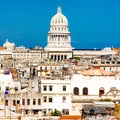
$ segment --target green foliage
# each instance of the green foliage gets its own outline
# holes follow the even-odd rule
[[[52,61],[52,59],[50,58],[47,59],[50,61]]]
[[[75,60],[80,60],[80,58],[78,57],[74,57]]]
[[[43,59],[43,61],[47,61],[47,59]]]
[[[111,102],[112,100],[108,98],[104,98],[106,99],[100,99],[101,102]]]
[[[56,109],[52,112],[51,111],[51,116],[61,116],[62,115],[61,112]]]

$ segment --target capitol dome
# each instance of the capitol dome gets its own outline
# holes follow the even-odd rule
[[[61,7],[58,7],[57,12],[57,14],[52,17],[50,24],[51,26],[58,25],[63,25],[68,26],[68,20],[67,19],[62,13]]]
[[[70,55],[72,53],[72,49],[73,49],[71,45],[71,38],[68,25],[68,21],[67,19],[62,13],[61,7],[58,7],[57,9],[57,13],[53,16],[50,22],[50,31],[48,31],[48,43],[46,47],[45,48],[46,51],[67,51],[67,53],[65,53],[65,56],[67,57],[63,57],[63,55],[59,55],[57,54],[57,57],[54,54],[51,54],[51,58],[53,59],[52,57],[54,56],[54,59],[58,59],[57,58],[58,56],[59,61],[60,59],[62,60],[66,58],[69,58],[73,55]],[[70,51],[70,54],[69,53]]]

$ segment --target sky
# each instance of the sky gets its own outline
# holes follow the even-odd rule
[[[67,17],[69,25],[69,30],[71,33],[71,45],[76,49],[91,49],[95,48],[102,49],[105,47],[120,47],[120,0],[0,0],[0,46],[2,46],[6,40],[7,38],[9,42],[13,42],[17,45],[15,46],[19,46],[23,45],[27,48],[33,48],[36,46],[41,46],[43,49],[47,44],[47,38],[48,32],[50,28],[50,23],[51,19],[57,12],[58,5],[59,7],[60,5],[62,9],[62,13]]]

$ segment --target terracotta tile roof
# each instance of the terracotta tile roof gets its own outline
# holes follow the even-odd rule
[[[92,68],[88,70],[84,70],[82,73],[83,75],[90,76],[111,76],[116,75],[114,73],[104,70],[100,69],[100,67],[98,66],[94,66],[96,67],[92,67]]]
[[[74,116],[70,115],[66,115],[64,116],[60,116],[60,120],[78,120],[82,117],[80,116]]]
[[[120,48],[114,48],[112,49],[116,52],[120,52]]]
[[[0,51],[5,50],[7,48],[5,47],[0,47]]]

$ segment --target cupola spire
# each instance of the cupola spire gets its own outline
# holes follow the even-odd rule
[[[59,6],[57,10],[57,13],[62,13],[61,7]]]

